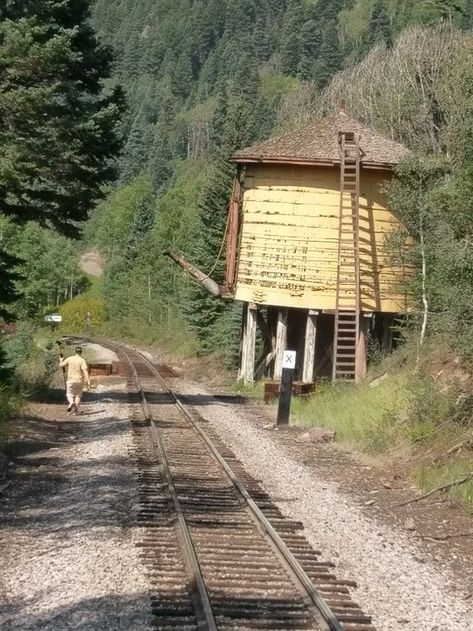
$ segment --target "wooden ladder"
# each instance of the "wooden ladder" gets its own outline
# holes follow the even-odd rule
[[[356,133],[340,132],[339,137],[341,155],[340,200],[339,234],[334,335],[332,382],[343,380],[348,381],[357,380],[358,370],[357,348],[360,337],[361,303],[360,290],[359,210],[361,152],[359,138]]]

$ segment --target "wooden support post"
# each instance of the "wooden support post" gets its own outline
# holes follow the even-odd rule
[[[317,331],[317,318],[319,312],[310,310],[307,316],[304,356],[302,381],[305,383],[312,383],[314,374],[315,355]]]
[[[283,357],[287,342],[287,329],[288,309],[280,309],[278,312],[277,331],[276,336],[276,351],[274,375],[274,380],[278,381],[281,380],[283,365]]]
[[[360,335],[356,352],[357,353],[356,368],[357,366],[355,380],[358,383],[365,379],[367,374],[367,347],[369,332],[371,325],[372,313],[367,314],[363,314],[360,320]]]
[[[242,346],[242,353],[240,373],[239,378],[243,380],[246,383],[254,383],[255,363],[256,335],[257,309],[254,304],[248,304],[246,308],[246,317],[244,323]]]

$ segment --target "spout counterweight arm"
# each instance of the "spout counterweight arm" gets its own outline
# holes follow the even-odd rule
[[[170,258],[182,268],[197,282],[201,285],[211,294],[216,297],[222,296],[225,292],[225,288],[212,279],[187,261],[181,256],[171,249],[169,249],[162,253]]]

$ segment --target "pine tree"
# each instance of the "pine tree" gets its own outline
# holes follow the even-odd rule
[[[142,170],[148,161],[153,143],[153,136],[152,127],[148,124],[142,111],[140,111],[133,122],[121,159],[122,171],[120,180],[124,183],[128,183],[136,177]]]
[[[388,11],[384,0],[375,0],[372,10],[371,16],[368,28],[368,41],[370,46],[377,43],[383,43],[390,46],[392,42],[391,26]]]
[[[264,19],[260,14],[257,19],[255,26],[253,39],[254,41],[254,47],[257,60],[260,63],[265,61],[269,58],[270,54],[270,44],[269,42],[267,25]]]
[[[303,53],[303,45],[301,39],[301,33],[304,23],[304,14],[298,2],[293,0],[285,16],[280,39],[280,49],[282,68],[285,73],[296,76]]]
[[[117,89],[105,95],[102,83],[111,73],[109,52],[99,45],[89,24],[88,2],[84,0],[12,0],[0,10],[0,109],[3,113],[3,123],[0,129],[0,211],[18,221],[34,220],[67,233],[78,233],[74,222],[83,221],[102,192],[102,185],[114,176],[111,160],[115,157],[119,148],[116,126],[122,99]]]
[[[302,79],[307,80],[313,79],[315,63],[320,51],[321,43],[321,36],[319,26],[315,20],[308,20],[303,26],[301,33],[301,58],[299,64],[297,73]]]
[[[155,201],[154,192],[150,182],[144,178],[140,178],[141,194],[138,200],[134,213],[133,222],[129,239],[126,247],[125,256],[127,263],[131,266],[139,255],[141,246],[143,242],[153,227],[155,219]]]
[[[78,223],[86,219],[89,212],[103,193],[103,185],[115,177],[113,161],[120,148],[117,125],[122,107],[121,91],[117,88],[104,92],[103,81],[111,76],[111,57],[109,51],[99,45],[89,22],[89,3],[85,0],[11,0],[0,8],[0,110],[3,116],[0,131],[0,212],[16,222],[25,223],[30,220],[55,228],[65,234],[79,235]],[[11,294],[12,275],[9,267],[0,276],[0,295],[6,302]],[[8,254],[2,253],[2,266],[8,266]]]
[[[21,261],[19,258],[6,251],[4,245],[0,243],[0,319],[7,321],[12,318],[11,306],[19,296],[15,285],[17,281],[21,279],[21,275],[16,271]]]
[[[324,88],[333,76],[342,66],[343,57],[341,48],[336,20],[330,20],[325,28],[323,35],[323,39],[320,51],[320,55],[314,71],[314,77],[319,87]]]

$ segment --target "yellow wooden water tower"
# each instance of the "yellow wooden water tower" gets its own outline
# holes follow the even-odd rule
[[[389,346],[391,324],[395,315],[408,311],[409,301],[402,289],[409,271],[400,265],[394,266],[386,248],[386,237],[398,228],[398,222],[387,207],[385,184],[391,178],[394,166],[409,153],[405,147],[381,136],[341,112],[309,127],[254,145],[235,154],[232,159],[239,167],[230,213],[227,259],[227,286],[232,295],[246,304],[246,319],[243,332],[241,377],[252,382],[255,368],[254,339],[258,318],[272,343],[265,362],[273,361],[273,377],[280,378],[283,352],[288,347],[299,352],[300,377],[305,382],[313,381],[314,375],[331,374],[333,379],[359,379],[365,372],[365,338],[368,328]],[[266,315],[264,324],[261,312],[263,307]]]
[[[303,129],[270,139],[237,152],[231,160],[238,165],[230,208],[227,237],[226,281],[223,287],[214,287],[213,293],[241,301],[246,305],[242,334],[240,377],[250,383],[257,374],[280,380],[284,350],[297,350],[298,361],[296,378],[307,384],[324,375],[333,379],[360,380],[366,371],[366,340],[369,333],[387,348],[392,342],[392,324],[395,317],[409,310],[409,298],[403,291],[410,270],[394,264],[386,249],[386,239],[400,224],[387,207],[385,184],[392,176],[394,167],[409,153],[405,147],[382,136],[341,112]],[[256,358],[257,325],[261,328],[264,347],[260,358]],[[203,284],[213,283],[204,275],[192,268],[192,275]],[[191,267],[174,254],[170,255],[181,264]]]

